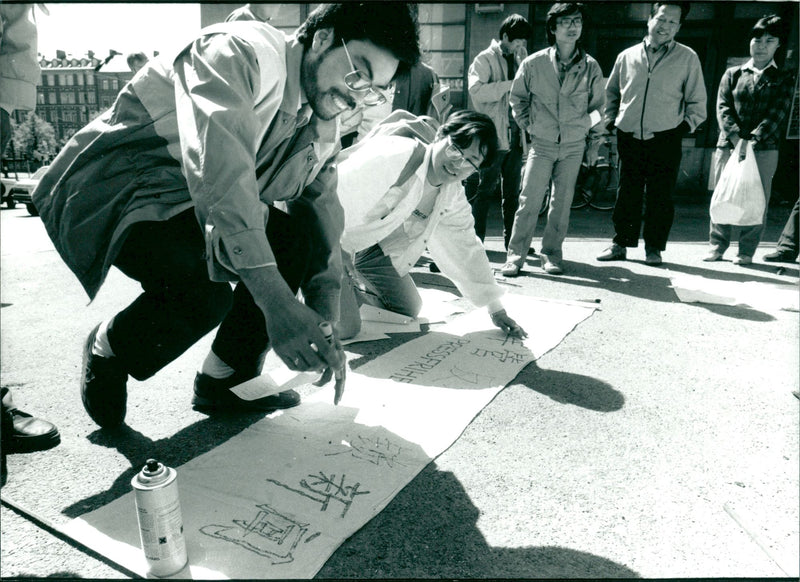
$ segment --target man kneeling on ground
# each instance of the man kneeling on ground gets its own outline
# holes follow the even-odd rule
[[[360,329],[359,303],[366,303],[415,318],[423,303],[409,271],[427,248],[441,270],[475,306],[487,308],[494,325],[515,337],[526,337],[526,332],[504,311],[501,299],[503,292],[495,280],[483,246],[475,234],[471,208],[464,195],[462,181],[481,167],[490,165],[497,154],[498,141],[494,125],[488,116],[472,111],[460,111],[452,114],[437,131],[435,120],[397,111],[390,115],[362,141],[340,154],[338,194],[345,212],[345,231],[342,238],[342,249],[354,255],[343,282],[340,329],[343,338],[355,336]]]

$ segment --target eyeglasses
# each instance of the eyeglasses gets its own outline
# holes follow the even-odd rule
[[[561,18],[557,20],[557,25],[566,28],[573,26],[577,27],[581,27],[583,22],[581,17],[576,17],[572,18]]]
[[[364,94],[363,101],[365,105],[372,106],[382,104],[386,102],[386,97],[378,90],[373,85],[372,79],[363,72],[355,67],[343,38],[342,43],[349,63],[352,70],[344,76],[344,81],[349,90]]]
[[[479,172],[479,168],[468,158],[460,148],[453,143],[452,138],[448,138],[448,145],[445,149],[445,153],[447,157],[453,160],[458,160],[461,167],[471,166],[477,172]]]

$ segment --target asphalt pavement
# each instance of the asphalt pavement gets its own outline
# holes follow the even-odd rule
[[[675,224],[662,267],[645,266],[643,246],[629,251],[627,262],[599,263],[595,259],[613,235],[610,213],[585,208],[574,212],[564,250],[566,274],[558,277],[542,273],[537,256],[530,256],[521,276],[502,282],[510,292],[546,298],[597,302],[599,309],[556,348],[527,367],[475,419],[451,447],[427,466],[385,509],[348,540],[330,558],[317,578],[576,578],[797,577],[800,515],[798,400],[798,313],[770,308],[681,302],[670,284],[674,275],[696,275],[718,282],[750,282],[797,291],[798,264],[765,264],[760,257],[773,248],[791,206],[773,206],[763,242],[751,267],[733,266],[731,250],[724,261],[704,264],[708,227],[707,201],[678,200]],[[51,451],[8,457],[9,479],[1,494],[58,526],[127,493],[141,459],[154,456],[175,467],[220,444],[259,419],[258,415],[212,419],[190,408],[192,380],[210,344],[210,335],[149,381],[130,381],[127,428],[112,435],[98,429],[82,409],[78,391],[82,342],[94,324],[128,304],[138,293],[136,285],[115,270],[92,304],[54,251],[38,218],[5,207],[0,213],[0,383],[11,388],[19,408],[57,423],[63,442]],[[98,556],[89,555],[3,505],[0,517],[0,572],[3,577],[125,578],[127,574]],[[390,340],[350,345],[351,362],[364,362],[407,340],[397,335]],[[487,252],[497,270],[504,260],[497,207],[490,219]],[[453,289],[422,260],[413,273],[419,285]],[[533,244],[539,249],[541,225]]]

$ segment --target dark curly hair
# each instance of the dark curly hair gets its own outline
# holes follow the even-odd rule
[[[420,58],[419,34],[415,4],[399,2],[347,2],[332,4],[322,4],[312,12],[296,32],[297,40],[308,49],[311,45],[315,32],[328,27],[333,29],[336,43],[353,39],[367,40],[391,53],[406,67],[416,64]]]
[[[470,110],[460,110],[451,114],[439,128],[437,132],[437,140],[448,135],[457,147],[463,150],[469,148],[476,138],[480,144],[480,150],[484,157],[481,167],[488,167],[494,162],[499,147],[496,128],[490,117],[482,113]]]

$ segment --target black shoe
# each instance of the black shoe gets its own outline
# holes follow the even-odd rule
[[[18,409],[4,410],[3,418],[5,422],[11,421],[11,430],[2,444],[4,454],[29,453],[51,449],[60,443],[60,435],[58,429],[50,422],[33,416]]]
[[[102,428],[113,428],[123,424],[126,413],[127,389],[126,385],[128,374],[120,367],[117,357],[106,358],[91,353],[100,324],[89,334],[84,346],[83,359],[83,376],[81,382],[81,395],[84,408],[92,419]]]
[[[595,260],[602,261],[607,261],[626,260],[626,248],[619,245],[613,242],[612,245],[601,253],[601,255],[597,256]]]
[[[192,403],[194,409],[201,411],[267,412],[294,407],[300,404],[300,396],[295,390],[289,390],[273,395],[249,401],[240,398],[230,389],[256,376],[235,373],[228,378],[218,379],[202,373],[198,373],[195,379]]]
[[[783,262],[790,263],[794,262],[797,258],[797,254],[786,251],[775,251],[775,252],[767,254],[763,256],[763,260],[769,262]]]

